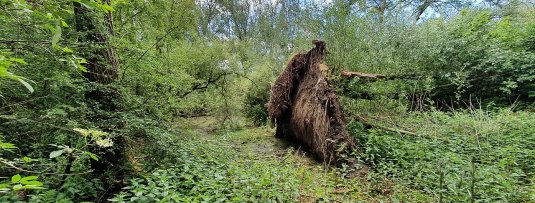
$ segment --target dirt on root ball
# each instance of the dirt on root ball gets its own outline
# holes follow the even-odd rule
[[[276,125],[276,136],[285,139],[299,143],[327,163],[337,163],[342,160],[342,155],[350,152],[356,147],[347,130],[347,123],[342,113],[339,101],[332,84],[324,74],[327,69],[325,62],[325,56],[326,50],[324,41],[313,40],[315,47],[306,54],[298,53],[290,60],[285,69],[278,77],[271,89],[270,100],[268,104],[268,110],[272,125]]]

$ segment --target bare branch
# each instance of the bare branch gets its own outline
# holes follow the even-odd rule
[[[0,159],[0,163],[9,166],[9,167],[21,172],[25,172],[35,174],[51,175],[66,176],[80,175],[87,174],[93,172],[93,170],[85,171],[87,172],[75,173],[50,173],[42,171],[42,172],[27,170],[16,166],[8,162],[1,160]]]

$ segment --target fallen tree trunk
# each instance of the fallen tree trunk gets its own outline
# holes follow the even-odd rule
[[[295,55],[289,62],[286,68],[279,76],[271,88],[270,100],[268,104],[268,111],[273,125],[276,124],[276,136],[282,138],[297,142],[328,163],[341,161],[342,154],[351,152],[355,145],[347,130],[346,121],[342,113],[339,102],[331,83],[323,74],[327,68],[324,62],[325,54],[325,42],[315,40],[313,43],[317,46],[305,54],[300,53]]]

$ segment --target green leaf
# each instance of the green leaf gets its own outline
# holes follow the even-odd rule
[[[18,174],[13,176],[12,175],[11,181],[12,183],[16,183],[20,181],[22,177]]]
[[[79,128],[74,128],[73,130],[79,133],[83,136],[87,136],[91,134],[90,133],[88,130]]]
[[[94,9],[95,5],[95,3],[91,1],[85,0],[82,1],[80,0],[75,1],[80,3],[85,7],[89,9]]]
[[[9,184],[0,184],[0,191],[3,189],[5,189],[9,187]]]
[[[87,62],[88,61],[84,58],[79,58],[78,63],[82,64],[86,64]]]
[[[62,49],[63,52],[68,53],[73,53],[73,50],[69,49],[71,48],[65,47]]]
[[[69,26],[66,22],[62,20],[61,23],[62,26],[65,27],[69,27]]]
[[[82,65],[78,65],[78,69],[79,69],[83,72],[88,72],[87,68],[86,67]]]
[[[34,162],[39,160],[28,157],[24,156],[23,159],[24,162]]]
[[[23,189],[23,188],[22,184],[18,184],[13,186],[13,190],[15,190],[15,191]]]
[[[28,83],[22,79],[20,78],[18,78],[18,81],[24,85],[28,90],[29,91],[31,92],[29,93],[33,93],[34,91],[33,87]]]
[[[52,20],[53,18],[53,14],[51,13],[47,13],[46,15],[47,19]]]
[[[62,33],[61,27],[59,22],[58,22],[55,27],[55,31],[54,35],[52,39],[52,45],[53,47],[57,46],[57,44],[59,41],[61,37]]]
[[[0,141],[0,149],[17,149],[17,148],[14,144],[10,143],[7,143]]]
[[[86,67],[85,67],[79,64],[81,63],[77,61],[79,61],[78,59],[72,60],[72,59],[70,60],[74,67],[82,71],[83,72],[88,72]]]
[[[50,24],[45,24],[43,27],[47,29],[52,33],[55,33],[55,29],[54,26],[53,26]]]
[[[54,151],[50,153],[50,158],[54,158],[60,156],[62,153],[63,155],[63,150],[56,150],[58,151]]]
[[[106,12],[113,11],[114,11],[113,7],[106,4],[103,4],[98,7],[100,8],[104,11]]]
[[[34,185],[25,185],[20,188],[22,189],[44,189],[46,188]]]
[[[38,176],[28,176],[23,178],[19,181],[24,184],[29,184],[24,182],[26,182],[36,180],[38,179]]]
[[[9,60],[13,62],[15,62],[21,64],[28,64],[24,59],[20,58],[10,58]]]
[[[43,186],[43,183],[39,181],[31,181],[23,182],[21,181],[22,184],[26,185],[39,186]]]
[[[84,154],[88,155],[89,157],[97,161],[99,160],[97,155],[94,154],[90,152],[84,151]]]

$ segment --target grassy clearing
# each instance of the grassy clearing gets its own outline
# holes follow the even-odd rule
[[[167,157],[173,157],[168,159],[166,166],[137,178],[131,180],[128,187],[120,194],[115,197],[112,201],[123,202],[131,201],[142,202],[166,202],[170,201],[191,202],[337,202],[353,202],[357,201],[372,202],[378,202],[395,198],[391,180],[375,180],[371,181],[364,178],[346,178],[347,171],[326,167],[307,156],[302,150],[291,147],[288,143],[273,137],[273,130],[265,127],[259,128],[250,128],[229,132],[221,132],[214,134],[201,134],[210,128],[210,120],[194,120],[191,125],[196,127],[180,135],[170,135],[162,139],[163,143],[167,143]]]

